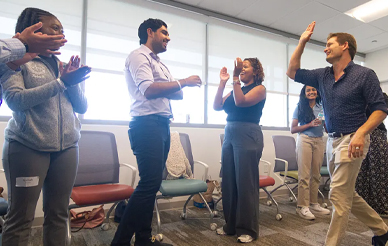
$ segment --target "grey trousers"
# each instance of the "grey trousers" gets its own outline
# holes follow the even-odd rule
[[[232,235],[237,234],[237,236],[244,235],[250,235],[256,240],[258,236],[259,197],[259,174],[258,165],[262,154],[263,146],[263,135],[260,127],[258,124],[242,122],[228,122],[225,128],[225,137],[222,148],[222,190],[223,198],[222,198],[224,214],[226,223],[223,228],[226,233]]]
[[[65,246],[67,232],[68,210],[69,200],[75,179],[78,163],[78,147],[72,147],[59,152],[42,152],[31,149],[14,140],[5,140],[3,150],[3,165],[7,180],[9,205],[8,212],[5,218],[5,224],[3,229],[2,246],[27,246],[30,230],[34,217],[36,206],[43,187],[43,209],[44,213],[43,236],[43,246]]]

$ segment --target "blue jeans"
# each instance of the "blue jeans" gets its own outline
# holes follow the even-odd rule
[[[167,158],[170,146],[170,136],[169,119],[150,114],[150,116],[141,116],[130,122],[128,133],[133,152],[136,157],[139,171],[140,180],[126,207],[124,213],[113,240],[111,246],[130,245],[130,240],[135,232],[137,239],[145,239],[151,237],[151,226],[156,195],[160,188],[163,172]]]

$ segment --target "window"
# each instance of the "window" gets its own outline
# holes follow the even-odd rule
[[[80,117],[90,122],[94,120],[128,122],[131,102],[123,72],[125,61],[130,52],[139,47],[138,27],[146,18],[159,18],[167,23],[171,39],[166,53],[158,54],[177,80],[193,75],[199,75],[205,84],[200,88],[183,88],[184,100],[171,102],[175,123],[188,123],[217,125],[226,123],[226,114],[222,111],[214,111],[213,106],[214,98],[218,88],[220,69],[225,65],[232,76],[235,57],[248,58],[257,56],[263,65],[265,76],[263,84],[267,90],[267,97],[260,124],[265,126],[288,127],[299,98],[299,94],[303,85],[290,80],[286,75],[287,65],[292,54],[296,47],[295,42],[288,39],[254,29],[212,18],[149,1],[94,0],[88,1],[71,0],[64,2],[45,0],[34,0],[33,6],[52,12],[62,22],[68,42],[61,50],[60,58],[64,63],[73,55],[85,54],[86,64],[92,67],[93,71],[84,86],[89,106],[88,111]],[[8,38],[13,36],[17,18],[24,8],[31,6],[31,0],[0,0],[0,38]],[[308,43],[302,57],[302,67],[309,69],[331,66],[325,59],[324,48]],[[0,108],[0,116],[11,116],[11,111],[4,103]],[[81,43],[83,19],[86,24],[86,43]],[[224,96],[232,90],[231,78],[224,91]],[[356,56],[355,63],[363,65],[364,59]],[[83,3],[87,3],[87,16],[83,16]],[[87,47],[82,52],[80,47]]]
[[[93,68],[94,74],[86,82],[86,91],[89,102],[89,108],[83,118],[88,119],[111,120],[129,120],[130,98],[123,73],[126,58],[130,52],[139,47],[139,39],[137,35],[139,25],[148,18],[158,18],[166,22],[171,38],[167,52],[159,54],[163,63],[168,67],[172,75],[177,79],[185,78],[191,75],[198,75],[203,77],[203,67],[206,27],[205,23],[185,17],[183,10],[178,14],[171,13],[172,9],[166,12],[160,11],[159,5],[151,4],[144,6],[115,1],[101,0],[88,1],[87,36],[87,47],[86,58],[87,64]],[[184,88],[184,100],[178,102],[171,100],[174,117],[174,122],[183,123],[204,123],[204,92],[203,88]]]
[[[234,61],[237,57],[243,58],[257,57],[263,65],[265,76],[263,84],[267,90],[267,97],[261,121],[261,125],[272,126],[287,127],[287,107],[286,96],[287,92],[286,63],[287,56],[286,49],[286,43],[265,38],[261,32],[252,29],[224,23],[215,23],[208,26],[208,67],[208,115],[208,124],[225,124],[226,120],[226,115],[222,112],[215,112],[212,108],[214,99],[218,86],[220,69],[225,66],[231,76],[233,75]],[[232,87],[225,87],[224,96],[231,91]],[[269,112],[277,112],[275,116]],[[232,79],[231,77],[227,84],[231,83]],[[227,41],[224,40],[227,36]]]

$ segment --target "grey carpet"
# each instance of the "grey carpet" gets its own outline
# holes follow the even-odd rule
[[[313,221],[307,221],[299,217],[295,212],[295,202],[289,202],[287,196],[276,197],[280,207],[280,212],[284,218],[280,221],[275,220],[276,212],[275,206],[268,207],[262,199],[260,206],[259,229],[259,239],[247,245],[275,246],[279,245],[294,246],[312,246],[323,245],[330,220],[330,216],[319,216]],[[180,217],[181,210],[177,209],[164,211],[161,212],[162,230],[164,237],[164,242],[179,246],[193,246],[199,245],[204,246],[239,245],[234,236],[218,236],[215,232],[210,230],[208,213],[206,213],[206,209],[191,208],[188,212],[186,220],[181,220]],[[109,246],[117,227],[117,223],[111,222],[111,227],[108,231],[103,231],[99,228],[91,229],[84,229],[79,232],[72,234],[72,246]],[[373,234],[369,229],[353,216],[351,216],[346,236],[341,245],[348,246],[363,246],[371,245],[371,238]],[[32,228],[29,246],[38,246],[42,245],[42,227]],[[223,218],[215,218],[214,220],[219,226],[223,225]],[[153,224],[154,232],[156,231],[156,224],[154,220]],[[388,223],[388,219],[384,220]]]

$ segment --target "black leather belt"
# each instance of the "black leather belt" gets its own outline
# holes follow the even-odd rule
[[[153,114],[153,115],[136,116],[132,117],[131,120],[132,121],[138,121],[142,120],[144,121],[149,120],[153,120],[165,122],[170,123],[170,118],[165,117],[158,115]]]
[[[333,133],[328,133],[328,136],[331,138],[335,138],[342,137],[346,135],[351,134],[351,131],[350,133],[346,133],[332,132]]]

